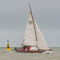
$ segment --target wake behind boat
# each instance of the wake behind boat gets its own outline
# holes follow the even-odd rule
[[[29,18],[27,22],[26,31],[25,29],[24,38],[22,43],[22,47],[17,49],[18,48],[15,48],[16,52],[22,52],[26,53],[24,52],[33,53],[39,53],[46,52],[47,50],[48,53],[52,51],[51,50],[48,46],[45,40],[45,39],[42,34],[37,24],[34,19],[32,14],[32,10],[30,4],[29,5],[30,11]]]

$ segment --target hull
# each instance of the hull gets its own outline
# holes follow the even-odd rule
[[[32,51],[26,51],[22,49],[24,48],[19,48],[15,50],[17,51],[15,52],[27,53],[40,53],[52,51],[51,49],[47,50],[42,50],[40,49],[36,51],[30,50]]]

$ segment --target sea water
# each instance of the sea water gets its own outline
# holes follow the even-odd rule
[[[13,52],[15,53],[11,52],[13,53],[3,51],[6,49],[4,48],[0,48],[0,60],[60,60],[60,47],[56,48],[52,48],[53,52],[52,54],[48,54],[44,53],[46,54],[42,53],[19,53]]]

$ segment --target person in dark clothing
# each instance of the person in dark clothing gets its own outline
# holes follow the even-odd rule
[[[16,46],[15,49],[16,50],[17,50]]]
[[[24,51],[27,47],[25,44],[23,47]]]

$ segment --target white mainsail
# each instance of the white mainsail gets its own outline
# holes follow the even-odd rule
[[[47,50],[50,48],[48,46],[43,35],[38,26],[36,22],[35,21],[36,28],[37,40],[37,45],[38,49]]]
[[[26,45],[36,46],[36,42],[35,38],[36,40],[35,35],[34,28],[32,19],[31,12],[29,16],[29,17],[26,28],[24,36],[24,39],[23,44]]]

